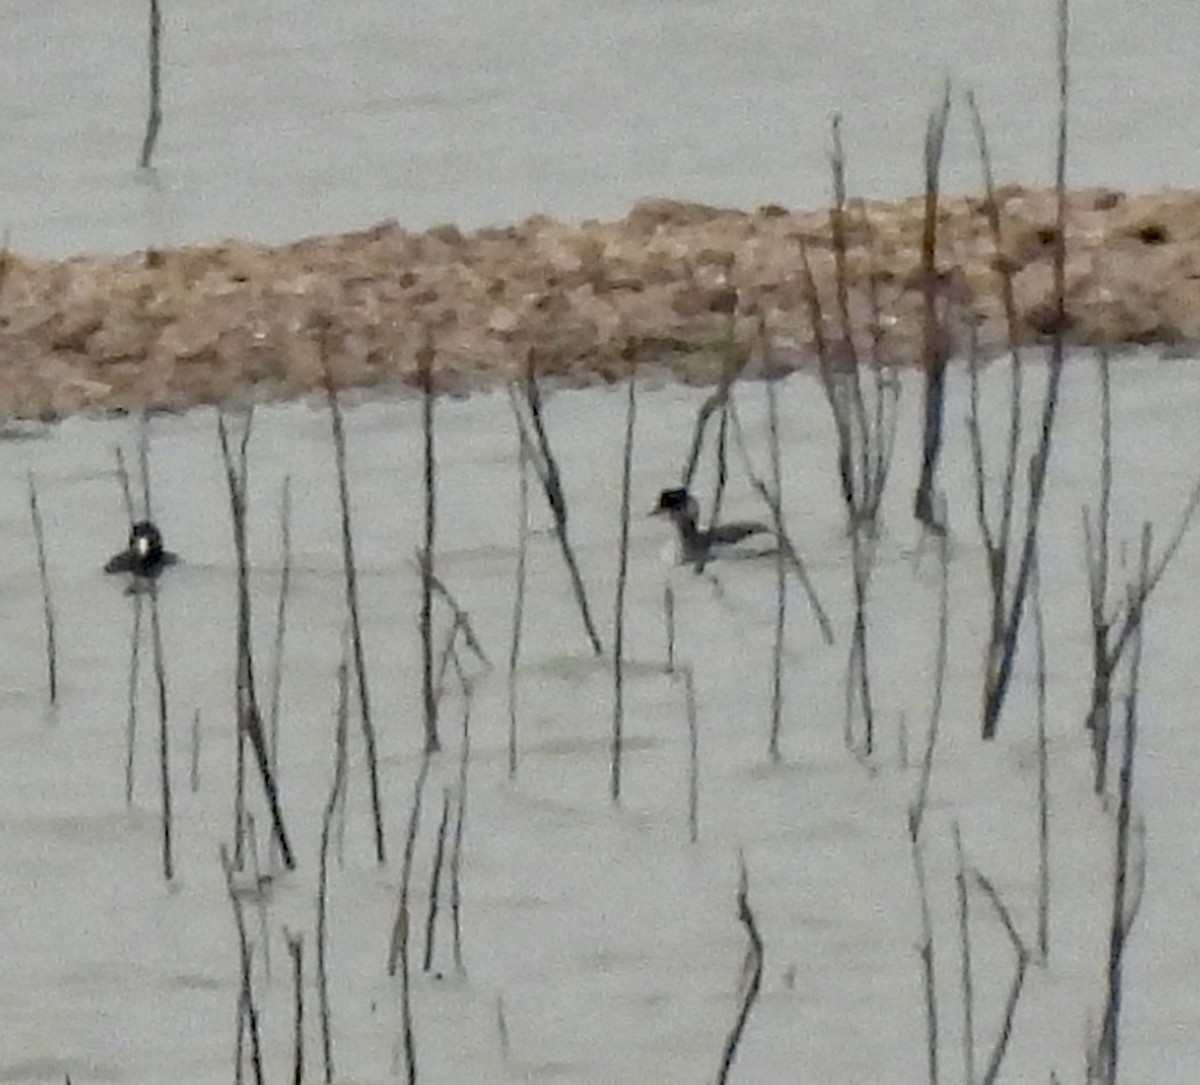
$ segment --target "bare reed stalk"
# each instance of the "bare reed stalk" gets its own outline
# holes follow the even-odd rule
[[[676,667],[675,654],[676,639],[675,620],[675,596],[672,584],[668,580],[664,583],[663,594],[663,615],[667,654],[666,673],[673,673]]]
[[[774,637],[772,655],[772,681],[771,712],[768,751],[770,759],[777,764],[781,759],[779,742],[782,723],[783,694],[782,669],[786,630],[787,585],[786,580],[786,557],[784,547],[780,544],[776,549],[775,562],[776,584],[776,604]],[[769,460],[771,473],[771,488],[775,499],[772,510],[782,507],[782,472],[779,441],[778,408],[774,374],[768,373],[766,379]]]
[[[143,593],[134,593],[130,640],[130,662],[127,681],[127,708],[125,741],[125,800],[127,806],[132,805],[134,794],[134,761],[137,725],[137,696],[140,666],[141,621],[143,601]]]
[[[161,630],[157,582],[151,578],[148,582],[149,588],[154,673],[156,683],[159,724],[159,761],[162,827],[161,844],[162,862],[164,879],[169,883],[174,878],[172,793],[170,771],[168,713],[168,701],[164,650]]]
[[[44,526],[39,506],[36,484],[32,469],[28,473],[28,497],[35,542],[39,577],[42,593],[44,622],[46,638],[46,655],[49,703],[52,708],[56,705],[58,687],[57,676],[58,662],[55,615],[52,599],[50,580],[46,555]]]
[[[517,442],[518,501],[518,524],[517,559],[514,580],[514,592],[508,670],[508,737],[507,750],[509,779],[515,779],[518,767],[518,689],[517,676],[522,638],[526,582],[529,518],[528,454],[525,440],[518,427]]]
[[[1058,28],[1057,51],[1059,90],[1058,132],[1056,162],[1056,220],[1053,256],[1054,297],[1054,323],[1047,386],[1042,404],[1038,442],[1030,465],[1025,517],[1025,530],[1015,582],[1003,617],[1001,637],[990,645],[985,663],[985,677],[982,736],[986,741],[994,738],[1011,679],[1037,538],[1065,358],[1065,336],[1067,324],[1065,267],[1066,256],[1067,202],[1066,169],[1068,142],[1069,63],[1069,0],[1058,0]]]
[[[1100,412],[1101,456],[1099,506],[1093,536],[1086,507],[1083,512],[1091,624],[1092,660],[1092,697],[1087,723],[1092,745],[1094,789],[1098,795],[1105,791],[1111,716],[1111,684],[1113,670],[1120,660],[1109,655],[1110,622],[1107,613],[1110,567],[1111,500],[1113,481],[1112,443],[1112,415],[1110,361],[1107,350],[1097,350],[1101,397]]]
[[[263,867],[259,860],[257,827],[253,814],[247,812],[244,828],[250,858],[249,865],[253,888],[251,896],[258,917],[260,941],[263,951],[263,969],[265,979],[269,987],[272,979],[270,928],[269,923],[265,890],[267,882],[263,874]]]
[[[729,409],[736,448],[750,484],[767,505],[772,517],[772,529],[784,562],[796,575],[804,591],[825,643],[832,644],[834,637],[831,623],[808,573],[807,567],[791,539],[783,516],[781,491],[777,494],[769,483],[760,477],[751,459],[736,406],[731,399]],[[765,331],[762,338],[766,350]]]
[[[736,313],[731,311],[726,327],[726,347],[721,371],[717,386],[706,398],[698,409],[688,453],[681,476],[681,486],[691,489],[698,467],[708,425],[714,413],[718,414],[722,426],[727,425],[726,410],[733,386],[749,360],[749,353],[738,351],[735,337],[736,327]],[[721,450],[725,438],[719,435],[717,441],[717,475],[720,482],[723,457]]]
[[[1143,625],[1144,611],[1140,605],[1134,610],[1136,598],[1144,601],[1148,593],[1150,576],[1151,526],[1143,525],[1138,582],[1129,589],[1131,613],[1136,613],[1128,672],[1128,687],[1125,700],[1124,733],[1119,782],[1119,802],[1115,826],[1115,852],[1105,1007],[1102,1029],[1094,1059],[1094,1068],[1099,1071],[1099,1080],[1108,1085],[1116,1084],[1119,1056],[1119,1030],[1123,993],[1123,966],[1126,943],[1140,906],[1142,887],[1135,879],[1131,884],[1131,860],[1130,833],[1133,808],[1134,771],[1138,730],[1138,706],[1140,671],[1144,634]]]
[[[858,361],[853,342],[846,277],[846,244],[843,213],[845,193],[839,118],[835,118],[833,165],[835,204],[831,211],[831,229],[836,265],[838,305],[842,320],[843,346],[849,361],[838,369],[824,332],[825,319],[805,243],[799,242],[810,327],[813,333],[822,382],[834,422],[838,446],[838,471],[851,546],[854,608],[855,612],[846,673],[844,736],[847,747],[854,749],[853,708],[856,696],[862,712],[864,732],[861,752],[869,758],[874,752],[874,717],[867,643],[867,596],[875,549],[864,535],[874,531],[873,513],[861,496],[866,492],[877,493],[867,480],[866,470],[858,474],[856,464],[871,464],[872,458],[867,446],[871,443],[858,375]]]
[[[284,935],[293,970],[293,1085],[302,1085],[305,1067],[304,1052],[304,995],[303,972],[303,935],[293,933],[285,927]]]
[[[161,50],[162,22],[159,0],[150,0],[149,9],[148,47],[149,103],[146,127],[139,160],[140,167],[145,170],[150,167],[155,146],[162,120],[161,97]]]
[[[974,1085],[976,1078],[975,1060],[974,993],[971,950],[969,897],[960,828],[956,820],[953,828],[956,862],[955,880],[960,950],[960,985],[963,1010],[963,1032],[962,1037],[964,1069],[964,1082],[968,1085]]]
[[[928,1077],[930,1085],[938,1085],[940,1080],[939,1059],[939,1029],[933,932],[926,871],[921,838],[921,831],[928,804],[930,783],[942,709],[948,640],[949,597],[948,592],[948,551],[946,534],[938,533],[936,537],[940,570],[939,621],[933,702],[917,793],[908,810],[908,831],[912,861],[917,884],[920,908],[921,930],[918,952],[921,959],[926,1016],[926,1038]]]
[[[559,472],[544,423],[540,390],[537,379],[535,354],[531,350],[528,356],[523,387],[526,406],[529,414],[528,427],[513,395],[513,402],[519,428],[529,446],[530,459],[542,485],[554,521],[555,531],[571,581],[574,595],[586,633],[594,654],[599,657],[604,651],[591,616],[585,588],[568,532],[568,507]]]
[[[748,897],[748,876],[743,854],[739,851],[739,880],[737,896],[737,917],[747,932],[748,945],[741,973],[742,978],[739,1011],[725,1043],[719,1068],[716,1078],[717,1085],[726,1085],[747,1022],[760,993],[763,971],[764,947]]]
[[[1102,350],[1098,355],[1101,384],[1101,472],[1098,514],[1094,526],[1086,506],[1082,510],[1092,643],[1092,689],[1087,724],[1093,752],[1093,783],[1096,794],[1103,794],[1106,788],[1108,756],[1112,713],[1112,680],[1137,630],[1145,605],[1173,560],[1200,506],[1200,479],[1194,486],[1164,551],[1148,570],[1144,595],[1140,583],[1133,592],[1126,591],[1125,606],[1110,610],[1108,600],[1111,571],[1111,497],[1113,468],[1111,406],[1108,356]]]
[[[420,620],[422,651],[422,686],[424,717],[424,739],[426,752],[434,754],[440,747],[437,723],[437,702],[434,690],[432,620],[432,584],[436,521],[437,468],[434,423],[434,393],[432,369],[435,353],[430,334],[426,328],[425,337],[417,355],[418,377],[422,390],[422,407],[424,506],[424,541],[420,555],[422,586]]]
[[[1034,611],[1036,663],[1038,779],[1038,878],[1037,919],[1038,963],[1044,967],[1048,964],[1049,945],[1050,885],[1049,773],[1046,725],[1047,719],[1047,679],[1044,625],[1040,579],[1040,560],[1035,551],[1032,587]]]
[[[440,905],[440,891],[442,874],[446,859],[446,843],[450,820],[451,798],[449,788],[443,788],[442,812],[435,840],[435,849],[432,857],[426,917],[424,951],[422,969],[426,974],[432,970],[436,937],[436,931]]]
[[[1013,978],[1010,984],[1000,1030],[988,1058],[987,1066],[981,1079],[981,1085],[994,1085],[998,1078],[1011,1037],[1016,1009],[1022,992],[1029,959],[1029,952],[1015,927],[1008,909],[992,883],[977,869],[973,868],[974,879],[996,911],[1004,927],[1014,951],[1016,962]]]
[[[272,771],[278,779],[279,753],[279,728],[284,652],[287,618],[287,606],[292,570],[291,527],[291,478],[289,474],[284,480],[281,495],[280,522],[280,578],[277,598],[275,636],[273,649],[272,672],[269,711],[269,743],[271,754]]]
[[[316,905],[317,975],[318,998],[322,1044],[322,1056],[325,1084],[330,1085],[334,1077],[331,1014],[328,985],[328,869],[329,849],[334,815],[345,788],[347,757],[346,745],[349,710],[349,664],[344,650],[337,671],[338,694],[336,718],[335,755],[333,778],[323,812],[320,840],[317,901]]]
[[[473,699],[473,686],[469,679],[460,674],[464,701],[463,708],[455,823],[450,858],[450,894],[453,956],[456,972],[460,977],[466,974],[463,956],[462,933],[461,863],[467,811],[468,785],[468,774],[471,744],[470,727]]]
[[[240,440],[238,457],[235,461],[223,412],[218,412],[218,435],[230,498],[231,514],[237,570],[238,611],[236,696],[239,742],[249,740],[256,762],[268,807],[274,836],[286,869],[294,869],[295,861],[285,827],[275,778],[271,770],[270,757],[256,693],[253,663],[246,522],[248,509],[247,464],[246,455],[253,414],[247,414]]]
[[[699,762],[698,743],[698,727],[693,666],[688,663],[680,667],[679,672],[683,677],[685,693],[685,710],[688,734],[687,818],[690,844],[698,843]]]
[[[409,814],[402,864],[397,915],[393,926],[387,964],[388,976],[400,978],[401,1026],[407,1085],[415,1085],[417,1078],[417,1057],[415,1032],[413,1023],[409,940],[410,926],[410,898],[415,849],[419,830],[424,791],[431,763],[431,754],[424,752],[414,787],[413,799]]]
[[[925,196],[922,241],[924,410],[923,420],[921,473],[914,501],[914,516],[927,530],[944,531],[947,525],[939,522],[935,502],[936,480],[942,442],[945,378],[948,353],[937,313],[938,278],[936,254],[940,175],[945,133],[951,108],[950,87],[947,81],[939,109],[930,115],[927,126],[925,144]]]
[[[997,657],[1002,648],[1008,609],[1007,598],[1013,538],[1013,518],[1022,429],[1023,361],[1019,346],[1020,322],[1016,305],[1012,264],[998,256],[1005,250],[997,195],[986,131],[974,94],[968,91],[967,98],[980,159],[985,189],[985,206],[993,248],[996,254],[995,269],[1000,278],[1000,293],[1005,315],[1008,346],[1009,402],[1007,437],[998,510],[994,522],[988,511],[984,451],[978,405],[978,353],[972,324],[972,340],[969,352],[970,402],[968,428],[974,473],[976,517],[984,547],[990,596],[989,658]]]
[[[621,794],[621,771],[623,747],[624,709],[624,660],[625,604],[629,550],[631,481],[636,413],[636,383],[631,370],[627,383],[627,405],[623,445],[617,579],[614,608],[613,661],[613,709],[610,751],[610,797],[613,803],[619,803]]]
[[[346,604],[350,619],[351,637],[361,723],[365,746],[372,812],[376,860],[379,865],[386,863],[386,850],[378,775],[377,743],[371,712],[371,704],[360,618],[355,556],[352,527],[344,423],[329,363],[327,342],[322,334],[321,349],[338,484]]]
[[[728,439],[733,387],[734,382],[746,363],[746,356],[739,351],[736,339],[736,309],[730,311],[727,320],[726,342],[721,387],[723,391],[719,406],[718,426],[715,448],[715,468],[714,491],[710,509],[709,530],[715,528],[719,522],[721,509],[728,478]],[[695,566],[696,574],[702,574],[707,564],[707,555],[703,554]]]
[[[193,795],[199,792],[200,784],[201,712],[198,708],[194,711],[191,732],[191,749],[189,779],[190,791]]]
[[[142,593],[134,593],[130,647],[130,662],[127,685],[126,752],[125,767],[125,798],[127,806],[132,804],[134,793],[134,757],[137,727],[137,692],[139,679],[142,602]],[[127,523],[132,526],[136,518],[130,478],[121,445],[117,443],[114,447],[118,480],[120,484]]]
[[[227,891],[233,911],[239,946],[240,979],[236,1073],[240,1079],[242,1072],[242,1037],[247,1031],[250,1037],[252,1066],[256,1085],[263,1085],[264,1078],[258,1010],[254,995],[252,976],[252,952],[241,904],[234,885],[234,870],[226,846],[221,844],[219,850]]]

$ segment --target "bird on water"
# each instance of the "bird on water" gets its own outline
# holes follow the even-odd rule
[[[657,504],[650,515],[667,515],[674,525],[677,533],[677,551],[674,557],[677,563],[701,566],[709,561],[732,557],[761,557],[765,551],[739,546],[746,540],[761,534],[775,535],[770,525],[757,521],[735,521],[714,525],[707,529],[699,528],[699,505],[686,486],[661,490]]]
[[[144,579],[155,579],[167,566],[175,564],[179,559],[176,554],[165,549],[162,533],[154,523],[148,520],[140,520],[133,524],[130,531],[127,547],[110,558],[104,566],[105,573],[128,573]]]

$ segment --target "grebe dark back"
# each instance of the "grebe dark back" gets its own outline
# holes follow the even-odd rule
[[[678,540],[678,560],[685,564],[700,564],[730,556],[758,556],[754,551],[738,550],[736,545],[752,536],[764,533],[774,535],[773,529],[767,524],[757,521],[735,521],[703,529],[698,526],[699,512],[698,503],[685,486],[663,490],[651,515],[668,515],[675,526]]]
[[[165,549],[161,532],[155,524],[147,519],[132,524],[126,549],[114,555],[106,563],[103,570],[107,573],[128,573],[145,578],[156,578],[164,568],[179,561],[177,555]]]

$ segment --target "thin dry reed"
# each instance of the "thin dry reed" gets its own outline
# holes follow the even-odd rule
[[[56,624],[46,552],[44,526],[39,504],[36,483],[31,469],[28,473],[28,498],[35,543],[40,586],[42,593],[49,703],[52,709],[56,704],[58,689],[58,658],[56,634]]]
[[[146,169],[150,167],[162,119],[161,55],[162,21],[159,0],[149,0],[148,61],[149,95],[147,122],[139,159],[140,168]]]
[[[376,735],[371,712],[371,703],[359,609],[359,598],[351,516],[344,423],[337,394],[328,362],[328,349],[323,337],[321,346],[325,369],[325,385],[329,409],[338,487],[346,603],[350,624],[354,666],[357,683],[361,727],[364,739],[371,803],[376,861],[381,865],[386,862],[386,848],[379,783]]]
[[[610,798],[615,803],[620,802],[624,720],[624,666],[625,606],[629,552],[631,483],[635,427],[637,408],[635,379],[631,371],[627,383],[627,399],[622,458],[621,493],[619,515],[618,565],[614,609],[613,658],[613,691],[612,726],[610,746]]]

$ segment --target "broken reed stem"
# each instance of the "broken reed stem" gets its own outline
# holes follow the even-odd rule
[[[430,334],[426,328],[424,340],[417,354],[418,377],[422,390],[423,473],[424,489],[424,541],[420,553],[421,587],[420,627],[422,650],[422,687],[424,718],[424,741],[426,752],[433,753],[440,748],[437,724],[437,702],[434,689],[434,656],[432,631],[433,557],[436,532],[436,497],[437,469],[434,424],[434,395],[432,369],[435,353]]]
[[[46,639],[46,655],[49,703],[52,708],[56,705],[58,688],[57,675],[58,656],[57,649],[55,613],[52,598],[45,544],[44,526],[39,506],[36,483],[31,469],[28,473],[28,497],[36,550],[39,578],[42,594],[44,623]]]
[[[625,605],[629,551],[631,482],[636,412],[636,383],[632,371],[627,380],[627,404],[623,444],[617,578],[614,608],[613,657],[613,709],[610,751],[610,797],[613,803],[620,802],[624,715],[624,657]]]
[[[1066,165],[1068,145],[1069,65],[1068,41],[1069,21],[1069,0],[1059,0],[1057,56],[1058,60],[1059,102],[1055,192],[1056,196],[1056,222],[1052,257],[1055,315],[1047,385],[1042,405],[1038,443],[1030,465],[1024,536],[1011,600],[1005,614],[1003,637],[988,653],[985,680],[982,736],[986,741],[994,738],[1011,679],[1042,507],[1065,356],[1066,310],[1066,245],[1067,211]]]
[[[139,159],[140,168],[144,170],[150,167],[154,150],[162,120],[161,97],[161,50],[162,22],[159,0],[149,0],[148,51],[149,100],[147,122]]]
[[[293,1018],[294,1022],[293,1035],[293,1085],[302,1085],[304,1077],[304,997],[303,970],[303,934],[295,934],[285,927],[284,934],[293,969]]]
[[[550,444],[543,417],[541,396],[536,373],[535,357],[531,350],[527,360],[524,384],[525,401],[528,408],[533,435],[536,440],[536,454],[530,457],[541,482],[553,517],[556,534],[571,581],[573,591],[583,624],[594,654],[598,656],[603,655],[603,648],[592,619],[585,588],[568,532],[568,507],[561,481],[561,476]],[[517,417],[520,428],[525,434],[525,422],[518,410]]]
[[[130,662],[127,683],[127,712],[125,740],[125,799],[127,807],[132,804],[134,793],[134,760],[137,725],[137,693],[139,680],[140,662],[141,621],[144,592],[134,592],[133,599],[130,644]]]
[[[970,931],[969,897],[960,828],[957,820],[952,827],[956,859],[955,881],[960,951],[960,985],[963,1009],[963,1032],[962,1036],[964,1067],[964,1082],[968,1085],[974,1085],[976,1078],[975,1062],[974,997]]]
[[[768,751],[771,761],[779,763],[781,756],[779,744],[782,720],[783,689],[782,684],[782,667],[786,628],[786,611],[787,595],[785,550],[781,542],[776,545],[775,563],[776,583],[776,604],[772,664],[771,712]],[[777,514],[782,504],[782,472],[779,439],[778,407],[774,376],[769,373],[765,376],[768,424],[768,447],[771,476],[771,487],[774,498],[772,506],[777,537],[781,536],[782,525]]]
[[[322,337],[321,348],[338,486],[346,605],[350,620],[351,636],[362,732],[364,737],[371,802],[376,861],[381,866],[387,861],[379,785],[376,737],[372,719],[370,695],[359,611],[357,576],[351,518],[344,422],[328,361],[327,345]]]
[[[230,443],[224,412],[217,411],[218,435],[230,498],[231,517],[237,568],[237,588],[238,608],[236,698],[240,772],[243,740],[248,739],[254,753],[271,819],[272,827],[285,867],[294,870],[295,861],[285,827],[275,778],[271,770],[270,757],[256,694],[253,665],[246,521],[248,509],[248,470],[247,451],[253,416],[252,411],[246,413],[236,463]],[[240,850],[240,829],[237,844]]]
[[[411,972],[409,953],[410,911],[410,897],[415,848],[419,829],[423,795],[430,768],[432,754],[424,752],[414,787],[413,799],[409,815],[402,864],[397,915],[393,927],[387,963],[388,975],[400,977],[401,1026],[407,1085],[417,1085],[417,1053],[412,1011]]]
[[[739,1011],[726,1041],[716,1079],[718,1085],[726,1085],[747,1021],[760,992],[763,972],[764,947],[748,897],[748,876],[743,853],[738,850],[739,880],[737,895],[737,917],[747,932],[748,944],[741,974],[742,978]]]
[[[1047,964],[1049,951],[1050,875],[1049,804],[1049,776],[1046,726],[1047,720],[1047,677],[1044,623],[1040,579],[1040,558],[1035,550],[1032,580],[1034,616],[1036,668],[1038,780],[1038,885],[1037,916],[1038,961],[1044,968]]]
[[[463,957],[461,913],[462,909],[461,886],[461,862],[467,810],[468,774],[470,751],[470,722],[473,699],[473,684],[460,674],[464,698],[457,792],[456,814],[450,860],[450,885],[453,959],[457,974],[463,977],[466,973]]]
[[[936,256],[940,171],[943,154],[945,133],[951,108],[950,88],[947,80],[940,108],[928,118],[925,143],[925,192],[922,243],[922,279],[924,403],[921,474],[914,501],[914,516],[927,530],[944,531],[947,525],[939,522],[934,498],[942,443],[946,365],[948,358],[938,317],[937,306],[938,285]]]
[[[687,818],[690,844],[698,843],[699,760],[698,749],[698,729],[693,666],[689,662],[680,667],[679,672],[683,677],[685,693],[685,710],[688,733]]]
[[[525,600],[529,521],[528,452],[520,431],[518,421],[517,448],[518,495],[518,535],[508,672],[508,737],[507,752],[508,775],[511,780],[516,777],[518,765],[518,689],[517,676],[520,654]]]
[[[1115,826],[1115,849],[1112,906],[1110,922],[1105,1011],[1101,1035],[1097,1046],[1096,1061],[1105,1085],[1116,1085],[1119,1057],[1119,1027],[1123,993],[1123,966],[1126,943],[1140,904],[1141,888],[1130,891],[1130,830],[1132,813],[1135,758],[1138,733],[1138,706],[1140,673],[1144,636],[1144,610],[1139,607],[1133,633],[1125,705],[1123,742],[1118,785],[1119,802]],[[1142,529],[1139,575],[1136,586],[1129,588],[1129,596],[1145,599],[1150,573],[1151,525],[1145,522]]]
[[[435,574],[430,575],[430,584],[434,593],[442,598],[452,612],[455,633],[461,632],[466,646],[484,666],[490,670],[493,666],[476,633],[468,611],[462,608],[455,597],[441,579]]]
[[[323,812],[320,838],[317,903],[316,907],[317,975],[318,998],[321,1032],[324,1081],[329,1085],[334,1077],[330,1000],[328,986],[328,872],[329,847],[334,815],[345,786],[347,755],[346,745],[349,710],[349,665],[343,636],[343,653],[337,669],[338,692],[335,735],[335,757],[333,778]]]
[[[437,920],[439,915],[441,878],[446,856],[445,848],[450,816],[450,792],[448,788],[443,788],[443,798],[442,811],[436,836],[434,854],[432,859],[426,917],[424,950],[422,970],[427,973],[432,970],[436,935]]]
[[[168,705],[165,659],[160,620],[157,581],[150,579],[148,583],[149,589],[154,673],[156,682],[159,723],[159,754],[162,831],[162,862],[164,879],[169,883],[173,880],[174,872],[173,839],[173,816],[169,750]]]
[[[994,886],[977,868],[973,868],[974,878],[997,912],[1013,947],[1016,960],[1016,967],[1006,1000],[1005,1009],[999,1034],[989,1056],[987,1067],[981,1079],[981,1085],[995,1085],[1011,1038],[1016,1009],[1022,992],[1029,959],[1028,950],[1016,929],[1008,909]]]
[[[272,770],[278,780],[279,752],[279,728],[284,650],[287,616],[287,606],[292,570],[291,527],[291,475],[284,477],[281,495],[280,520],[280,558],[281,568],[276,610],[276,618],[269,711],[269,740]]]
[[[251,1059],[256,1085],[263,1085],[264,1077],[258,1011],[254,996],[252,977],[252,951],[246,928],[241,902],[234,885],[234,870],[226,846],[222,844],[218,847],[228,895],[233,911],[239,946],[240,980],[238,1015],[238,1032],[236,1072],[240,1078],[242,1071],[242,1038],[244,1031],[248,1031],[251,1043]]]

